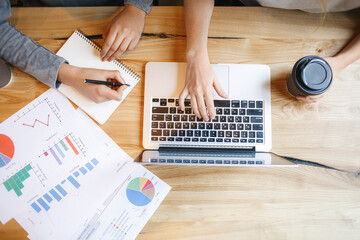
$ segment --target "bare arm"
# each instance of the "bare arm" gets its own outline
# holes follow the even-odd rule
[[[192,107],[196,116],[202,118],[206,121],[215,117],[215,113],[212,92],[213,87],[221,97],[227,97],[224,91],[223,91],[215,74],[211,67],[207,51],[207,46],[208,30],[213,8],[214,2],[213,0],[185,0],[184,4],[185,16],[185,21],[187,37],[187,69],[184,89],[182,91],[179,97],[179,104],[181,109],[185,110],[184,102],[185,98],[190,95]]]

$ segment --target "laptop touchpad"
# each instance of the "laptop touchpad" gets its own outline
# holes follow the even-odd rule
[[[225,65],[217,64],[213,64],[211,65],[219,81],[222,88],[228,96],[229,94],[229,66]],[[215,99],[217,99],[221,98],[213,88],[213,94]]]

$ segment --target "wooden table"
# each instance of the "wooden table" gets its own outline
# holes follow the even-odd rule
[[[340,171],[300,164],[299,168],[264,168],[238,167],[230,168],[171,166],[148,166],[151,171],[173,187],[171,191],[140,234],[138,239],[359,239],[360,229],[360,113],[360,61],[355,62],[341,73],[321,102],[314,104],[303,104],[294,100],[286,91],[286,81],[295,61],[305,55],[318,55],[324,57],[335,54],[356,34],[360,25],[360,10],[344,13],[328,13],[323,21],[323,15],[266,8],[242,8],[216,7],[210,24],[208,48],[211,63],[259,63],[271,65],[273,151],[278,154],[295,157],[340,169]],[[102,128],[132,157],[136,157],[142,148],[142,126],[145,64],[150,61],[170,61],[185,62],[186,38],[182,7],[154,7],[147,17],[143,37],[135,50],[123,56],[121,60],[142,75],[142,80]],[[13,8],[13,16],[10,20],[11,24],[51,51],[56,52],[75,29],[80,28],[102,45],[101,35],[106,25],[118,9],[114,7],[80,8]],[[3,121],[49,88],[15,67],[13,83],[8,87],[0,90],[0,121]],[[27,233],[13,220],[5,225],[0,225],[0,239],[26,239]]]

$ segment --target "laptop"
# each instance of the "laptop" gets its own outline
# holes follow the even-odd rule
[[[270,152],[271,148],[271,106],[270,69],[268,65],[252,64],[215,64],[211,65],[223,88],[228,93],[229,99],[223,99],[213,91],[216,116],[213,120],[206,122],[196,117],[192,111],[190,99],[185,99],[185,111],[179,110],[178,97],[185,83],[186,63],[166,62],[150,62],[146,64],[145,75],[144,115],[143,130],[143,145],[145,149],[135,160],[146,164],[216,165],[257,166],[296,166],[295,164]]]

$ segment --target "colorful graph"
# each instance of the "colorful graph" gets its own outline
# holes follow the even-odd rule
[[[81,167],[71,175],[69,175],[66,179],[62,181],[53,188],[47,193],[46,193],[35,201],[30,204],[31,207],[38,213],[42,211],[43,208],[46,212],[50,210],[50,203],[54,200],[58,201],[59,202],[68,195],[68,193],[65,188],[64,184],[68,183],[67,182],[71,183],[71,184],[74,188],[79,189],[81,185],[80,184],[76,179],[80,177],[82,175],[86,175],[88,172],[93,170],[95,166],[99,164],[98,159],[94,158],[89,162],[88,162],[83,166]]]
[[[68,150],[71,149],[77,156],[79,153],[79,152],[69,137],[71,135],[67,136],[63,139],[61,140],[52,147],[43,153],[45,157],[49,156],[49,152],[51,155],[56,161],[59,165],[62,165],[62,163],[61,159],[65,158]]]
[[[7,136],[3,134],[0,134],[0,168],[5,166],[10,163],[10,162],[14,155],[15,149],[14,145],[11,139]]]
[[[144,206],[148,204],[152,201],[153,198],[155,193],[155,189],[153,183],[149,180],[146,178],[142,177],[138,177],[130,181],[130,182],[127,187],[126,191],[127,197],[130,202],[136,206]]]
[[[44,122],[37,119],[35,119],[33,124],[32,125],[24,123],[22,124],[25,126],[31,127],[34,128],[37,122],[40,124],[42,124],[48,127],[49,125],[50,120],[50,116],[48,113],[47,122],[47,123]]]
[[[30,164],[28,164],[28,165],[11,177],[3,183],[7,190],[8,191],[14,190],[18,197],[22,195],[21,189],[24,188],[23,182],[28,178],[30,177],[30,174],[28,173],[32,168]]]

